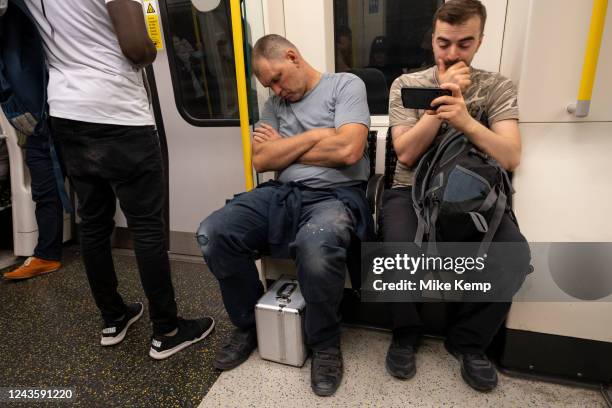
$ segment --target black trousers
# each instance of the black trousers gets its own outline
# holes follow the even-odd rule
[[[62,251],[63,225],[63,209],[58,192],[51,159],[49,141],[47,136],[28,136],[26,150],[26,161],[31,177],[31,188],[33,201],[36,203],[35,214],[39,233],[37,243],[34,252],[34,256],[47,260],[61,261]]]
[[[446,335],[446,341],[451,348],[461,352],[484,352],[505,320],[511,305],[509,302],[459,302],[446,304],[450,322]],[[412,242],[416,234],[418,220],[413,208],[410,188],[385,190],[383,197],[382,220],[381,220],[383,240],[387,242]],[[530,255],[528,244],[515,222],[506,214],[493,238],[493,242],[503,242],[522,243],[518,252],[514,250],[510,254],[497,251],[492,247],[488,254],[490,258],[504,264],[504,257],[512,257],[512,265],[518,265],[517,269],[510,272],[512,276],[507,277],[506,282],[518,289],[524,280],[529,269]],[[407,342],[416,346],[424,330],[420,310],[428,304],[408,303],[389,303],[394,335],[402,337]]]
[[[114,321],[124,314],[126,306],[117,289],[118,284],[111,253],[111,235],[113,231],[117,198],[133,237],[140,278],[149,303],[150,317],[153,323],[153,331],[157,334],[167,333],[176,327],[177,312],[168,259],[163,214],[165,200],[164,173],[158,136],[153,126],[125,126],[89,123],[58,118],[51,118],[52,129],[65,163],[68,177],[78,199],[78,213],[81,219],[81,247],[87,275],[94,299],[106,322]]]

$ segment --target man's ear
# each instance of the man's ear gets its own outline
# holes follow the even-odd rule
[[[299,55],[292,49],[288,49],[286,52],[286,57],[291,63],[295,64],[299,64]]]

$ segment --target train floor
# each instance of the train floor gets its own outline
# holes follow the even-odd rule
[[[301,369],[262,360],[255,351],[246,363],[231,371],[220,373],[212,367],[213,355],[232,328],[224,309],[217,284],[202,262],[195,258],[172,259],[173,279],[180,315],[189,318],[207,314],[216,318],[216,330],[209,338],[163,361],[154,361],[147,355],[150,344],[150,324],[145,317],[134,325],[123,342],[115,347],[100,347],[99,342],[101,322],[91,297],[77,246],[65,248],[63,269],[51,274],[20,282],[0,281],[0,387],[72,388],[76,397],[59,406],[100,407],[266,407],[282,405],[294,407],[357,407],[435,407],[501,407],[605,407],[604,399],[598,391],[509,377],[501,374],[499,388],[485,395],[472,390],[462,381],[457,361],[446,352],[440,340],[427,338],[417,355],[417,376],[406,382],[389,377],[384,367],[384,359],[391,335],[387,332],[345,327],[342,342],[345,367],[343,382],[334,397],[318,398],[310,391],[310,359]],[[114,257],[121,293],[126,301],[144,301],[134,256],[118,250]],[[54,406],[58,403],[48,402],[34,406]],[[9,406],[7,401],[0,401],[0,406]]]

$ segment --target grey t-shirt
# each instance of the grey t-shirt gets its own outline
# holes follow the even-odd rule
[[[362,80],[353,74],[345,73],[330,74],[324,73],[316,86],[306,94],[300,101],[291,103],[272,95],[265,103],[260,121],[268,124],[274,128],[284,137],[291,137],[316,128],[339,128],[343,125],[351,123],[361,123],[369,128],[370,119],[365,86]],[[354,165],[334,168],[294,163],[282,171],[279,176],[279,181],[284,182],[295,181],[314,188],[326,188],[343,185],[348,185],[367,180],[369,173],[369,160],[365,148],[363,157]]]

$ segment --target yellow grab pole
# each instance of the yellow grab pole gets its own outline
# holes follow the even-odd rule
[[[598,59],[605,23],[608,0],[594,0],[592,13],[583,67],[577,102],[574,108],[574,112],[577,117],[584,117],[588,115],[596,73]]]
[[[240,0],[230,0],[230,7],[232,27],[234,55],[236,75],[240,124],[242,138],[243,160],[246,188],[247,191],[253,189],[254,185],[253,176],[251,150],[251,143],[249,123],[249,116],[246,75],[245,72],[242,27],[242,18],[240,4]]]

